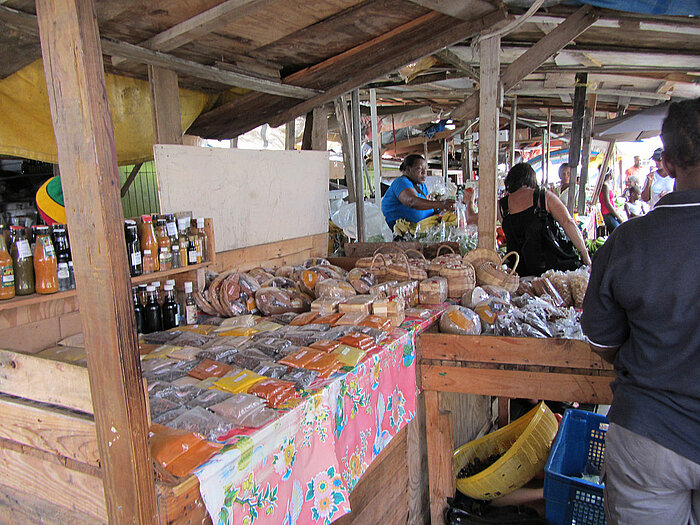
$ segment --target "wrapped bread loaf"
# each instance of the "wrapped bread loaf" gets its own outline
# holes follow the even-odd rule
[[[371,272],[363,268],[355,268],[347,274],[347,279],[359,295],[360,294],[369,294],[370,288],[376,284],[376,276]]]
[[[447,278],[436,276],[424,280],[419,283],[419,304],[441,304],[448,298],[448,289]]]
[[[315,293],[317,298],[325,297],[338,298],[344,298],[356,295],[356,292],[352,285],[348,282],[337,279],[326,279],[316,284]]]
[[[551,270],[544,273],[542,276],[548,278],[563,300],[566,307],[567,306],[574,306],[574,301],[569,285],[567,275],[563,272]]]
[[[440,317],[439,326],[441,332],[460,335],[477,335],[481,334],[481,321],[479,316],[473,311],[465,307],[454,305],[447,308]]]
[[[267,287],[257,291],[255,295],[256,304],[264,315],[274,315],[289,312],[301,313],[310,310],[311,299],[307,295],[294,291],[281,288]]]

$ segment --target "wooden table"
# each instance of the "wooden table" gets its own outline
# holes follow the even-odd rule
[[[456,489],[453,468],[453,422],[452,413],[441,408],[440,397],[443,392],[449,392],[498,396],[505,401],[514,397],[601,404],[609,404],[613,398],[609,385],[615,375],[611,364],[606,363],[582,341],[562,339],[545,339],[487,336],[463,336],[426,333],[421,335],[420,379],[425,396],[431,520],[433,524],[442,523],[447,497],[452,497]]]

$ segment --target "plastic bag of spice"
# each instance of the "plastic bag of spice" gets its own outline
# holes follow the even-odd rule
[[[211,390],[207,390],[190,401],[185,405],[189,408],[199,407],[208,408],[213,405],[224,401],[232,396],[232,394],[219,390],[215,389]]]
[[[335,351],[330,353],[322,353],[316,357],[310,362],[306,363],[303,368],[318,372],[321,378],[325,378],[329,377],[334,373],[340,370],[344,365],[343,361],[340,360],[338,355],[334,354]]]
[[[286,381],[274,379],[266,379],[255,384],[248,392],[265,400],[270,407],[277,408],[281,406],[290,399],[298,397],[294,383]]]
[[[174,402],[173,401],[156,397],[150,397],[149,400],[150,414],[152,419],[154,420],[163,414],[170,411],[180,407],[181,406]]]
[[[232,420],[237,424],[241,425],[244,418],[255,412],[262,410],[265,404],[264,400],[251,394],[240,393],[232,395],[230,398],[209,407],[213,412],[219,415]]]
[[[171,384],[171,387],[157,392],[154,396],[162,399],[166,399],[182,406],[192,400],[203,392],[202,390],[194,385],[175,386]]]
[[[172,474],[179,477],[183,477],[188,475],[196,468],[203,464],[220,451],[223,445],[218,443],[214,443],[202,440],[194,445],[186,452],[175,459],[166,469]]]
[[[196,407],[186,411],[169,423],[170,427],[188,431],[200,433],[206,438],[213,441],[219,436],[231,430],[236,426],[234,422],[223,418],[215,414],[200,407]]]
[[[293,382],[300,388],[307,388],[319,377],[319,373],[315,371],[304,369],[292,369],[281,378],[284,380]]]
[[[313,343],[309,345],[309,347],[326,352],[330,352],[342,344],[338,341],[332,340],[327,340],[323,339],[325,340],[320,340]]]
[[[247,393],[250,388],[256,383],[265,379],[266,377],[255,373],[251,370],[244,370],[233,376],[224,377],[218,380],[214,384],[215,388],[232,393]]]
[[[346,345],[342,345],[331,352],[331,354],[337,357],[340,362],[345,366],[354,368],[364,357],[367,351],[359,348]]]
[[[296,352],[288,355],[281,359],[278,363],[295,368],[307,368],[307,365],[317,358],[326,353],[322,351],[306,347]]]
[[[187,373],[188,375],[197,379],[202,380],[211,377],[222,377],[232,370],[229,365],[209,359],[205,359]]]
[[[152,458],[167,470],[171,463],[195,445],[203,440],[203,436],[195,433],[161,426],[158,426],[157,431],[152,433],[149,440],[149,446]]]
[[[180,407],[163,413],[156,417],[152,417],[152,422],[163,425],[168,425],[175,419],[187,411],[188,409],[184,407]]]
[[[270,378],[279,379],[288,372],[289,368],[285,365],[269,361],[262,361],[253,371],[259,374]]]

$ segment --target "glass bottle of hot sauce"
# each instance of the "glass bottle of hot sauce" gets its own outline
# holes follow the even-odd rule
[[[57,260],[55,252],[50,236],[48,226],[40,226],[36,228],[36,239],[34,255],[34,267],[36,292],[40,294],[50,294],[58,292]]]
[[[142,260],[143,270],[143,274],[159,271],[159,247],[153,227],[151,215],[142,215],[141,234],[140,238],[141,242],[141,247],[143,255]]]
[[[201,237],[199,236],[199,232],[197,228],[197,224],[195,219],[192,219],[190,227],[188,231],[188,235],[190,243],[190,251],[189,264],[198,264],[202,262],[202,254],[203,250]],[[192,256],[192,251],[194,251],[194,262]]]
[[[156,223],[156,227],[155,231],[158,244],[158,255],[160,270],[164,271],[172,269],[172,264],[171,241],[167,231],[167,224],[165,219],[159,218]]]
[[[190,263],[188,259],[189,257],[189,239],[187,234],[187,230],[189,222],[189,218],[181,218],[177,220],[178,228],[178,242],[180,253],[180,262],[182,267],[188,266]]]
[[[18,296],[28,295],[35,292],[35,284],[33,262],[33,257],[29,243],[26,237],[25,227],[12,225],[11,228],[11,233],[13,240],[11,248],[11,255],[13,259],[13,266],[15,281],[15,291]]]
[[[15,297],[15,287],[14,278],[13,261],[11,256],[7,249],[4,234],[0,234],[0,300],[10,299]]]

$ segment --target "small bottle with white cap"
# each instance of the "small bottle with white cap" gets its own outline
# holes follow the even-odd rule
[[[174,284],[166,284],[164,287],[164,298],[162,306],[162,315],[163,329],[166,330],[176,327],[179,323],[177,302],[176,304],[174,293]]]
[[[154,286],[147,286],[148,299],[144,309],[144,333],[150,333],[162,330],[162,312],[156,298],[156,290]]]
[[[184,283],[185,297],[185,324],[190,325],[197,324],[198,320],[197,307],[192,295],[193,287],[193,283],[188,281]]]

